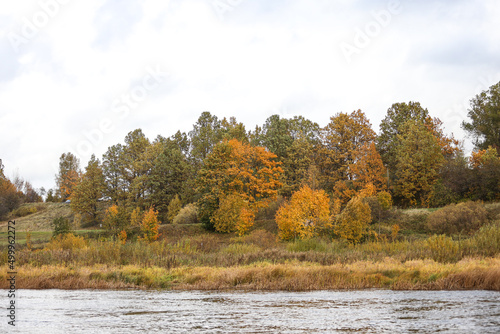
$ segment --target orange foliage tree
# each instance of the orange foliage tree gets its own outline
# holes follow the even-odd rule
[[[372,129],[371,124],[364,114],[360,109],[349,114],[345,113],[338,113],[335,117],[331,117],[331,121],[322,131],[322,138],[323,144],[320,150],[320,162],[319,166],[322,172],[322,181],[324,189],[332,189],[334,184],[338,181],[352,179],[352,177],[349,172],[349,166],[356,161],[356,151],[365,144],[367,144],[375,140],[376,134]]]
[[[150,208],[144,215],[141,224],[141,231],[143,235],[141,239],[146,241],[149,243],[158,239],[159,235],[158,229],[160,223],[158,219],[158,212],[153,209],[155,208]]]
[[[276,155],[261,147],[255,147],[237,140],[224,141],[215,146],[213,150],[204,161],[204,165],[197,175],[198,192],[203,195],[198,203],[200,220],[210,229],[216,229],[216,221],[223,230],[227,230],[226,223],[222,224],[227,218],[216,216],[222,214],[222,210],[218,210],[223,201],[235,202],[238,196],[237,202],[248,211],[256,212],[258,208],[267,206],[277,195],[277,191],[281,186],[280,178],[283,171],[275,160]],[[253,223],[252,215],[247,215],[247,220],[251,218],[252,222],[244,222],[248,226]],[[241,231],[235,221],[236,230]]]
[[[304,186],[296,192],[292,194],[290,201],[286,203],[280,208],[276,214],[276,219],[279,229],[279,237],[284,240],[289,240],[297,238],[303,239],[312,237],[317,235],[320,231],[331,227],[329,203],[328,195],[322,190],[312,190],[309,186]]]
[[[387,190],[387,178],[386,174],[387,170],[383,163],[380,155],[376,149],[374,142],[370,142],[363,145],[354,152],[354,160],[348,167],[351,180],[341,180],[336,183],[333,190],[333,196],[335,200],[339,201],[343,207],[355,196],[367,197],[372,196],[379,192]]]

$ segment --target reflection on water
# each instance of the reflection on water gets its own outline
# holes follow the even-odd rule
[[[161,291],[18,290],[17,304],[17,332],[24,333],[121,333],[142,331],[147,332],[188,333],[331,333],[340,332],[387,333],[500,333],[500,293],[488,291],[392,291],[375,290],[353,291],[284,292],[183,292]],[[5,319],[1,323],[0,332],[9,329]],[[2,301],[5,306],[8,301],[5,293]]]

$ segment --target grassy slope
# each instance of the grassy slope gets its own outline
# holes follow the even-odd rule
[[[65,203],[31,203],[29,204],[24,204],[23,207],[39,207],[38,212],[22,217],[11,217],[10,219],[16,221],[16,230],[20,231],[24,231],[28,230],[33,231],[51,231],[52,229],[51,224],[54,218],[60,216],[72,219],[73,215],[69,205]],[[2,221],[0,224],[0,232],[4,232],[7,231],[7,225],[8,221]]]

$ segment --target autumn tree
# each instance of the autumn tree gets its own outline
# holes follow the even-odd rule
[[[298,238],[304,239],[317,236],[320,231],[330,228],[332,223],[330,219],[329,199],[324,190],[313,190],[307,186],[304,186],[292,195],[290,201],[281,206],[276,215],[276,220],[279,230],[279,237],[284,240],[290,240]]]
[[[340,180],[352,180],[353,176],[349,170],[349,166],[353,164],[355,160],[355,153],[362,146],[371,142],[375,139],[375,133],[372,129],[369,121],[360,109],[349,114],[345,113],[340,113],[330,119],[330,123],[322,130],[322,147],[320,150],[320,166],[323,177],[323,189],[333,189],[334,184]]]
[[[103,196],[105,189],[105,181],[100,162],[93,154],[79,182],[75,187],[73,193],[70,198],[71,200],[71,207],[73,211],[89,217],[92,222],[97,222],[98,214],[98,205],[99,201]]]
[[[242,200],[247,202],[250,209],[255,210],[266,205],[277,197],[277,191],[281,185],[279,181],[282,171],[278,164],[275,160],[276,156],[262,147],[256,147],[234,140],[224,141],[215,146],[213,150],[204,161],[203,167],[199,172],[197,178],[197,190],[201,197],[199,201],[199,217],[208,229],[214,229],[214,215],[220,205],[222,199],[231,194],[241,195]]]
[[[151,208],[144,214],[141,224],[142,239],[149,243],[157,240],[159,236],[158,228],[160,223],[158,219],[158,212]]]
[[[59,172],[56,176],[56,182],[58,190],[59,197],[63,201],[65,201],[70,198],[70,197],[73,192],[74,188],[78,182],[80,177],[80,173],[79,160],[76,156],[71,153],[63,153],[60,158],[59,167]]]
[[[255,216],[254,210],[250,207],[250,203],[240,194],[236,193],[231,193],[222,196],[219,201],[219,207],[214,213],[212,221],[216,231],[225,233],[236,232],[241,236],[245,234],[253,224]]]
[[[429,115],[424,122],[425,125],[435,137],[441,149],[442,154],[445,159],[453,159],[461,150],[461,143],[451,135],[444,134],[443,123],[439,118],[431,118]]]
[[[377,150],[374,142],[370,142],[365,144],[356,150],[354,154],[354,162],[349,167],[349,172],[352,176],[352,179],[359,185],[358,188],[364,188],[367,184],[371,184],[375,187],[377,192],[387,190],[387,170],[383,163],[380,155]]]
[[[463,121],[462,127],[473,139],[476,148],[485,150],[490,146],[494,147],[500,154],[500,82],[488,88],[489,90],[484,91],[477,95],[470,101],[471,105],[468,111],[468,116],[471,121],[469,122]]]
[[[372,219],[371,210],[368,204],[364,202],[362,198],[358,197],[353,197],[348,203],[346,207],[338,217],[335,228],[335,232],[341,237],[351,243],[358,243],[366,234],[370,223]]]
[[[25,180],[23,188],[24,200],[25,203],[32,203],[43,202],[43,199],[41,193],[45,191],[44,190],[43,188],[39,190],[35,189],[31,183],[32,182],[26,181]]]
[[[398,134],[398,144],[395,150],[395,158],[394,187],[393,185],[394,198],[397,203],[405,207],[414,206],[428,206],[432,193],[433,187],[439,176],[439,170],[444,159],[442,153],[441,148],[436,138],[429,130],[422,121],[415,121],[409,120],[400,129],[402,134]]]

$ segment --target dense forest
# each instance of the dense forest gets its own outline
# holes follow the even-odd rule
[[[319,125],[301,116],[286,119],[274,114],[261,125],[250,131],[234,117],[221,119],[209,112],[203,112],[189,133],[178,132],[169,137],[147,138],[139,128],[125,136],[124,142],[110,147],[101,159],[93,156],[83,170],[77,157],[70,152],[61,155],[55,189],[42,194],[22,179],[9,180],[4,174],[0,162],[0,217],[6,217],[22,203],[42,201],[43,194],[48,202],[69,202],[81,226],[102,226],[122,241],[134,235],[152,242],[158,237],[158,224],[201,222],[206,229],[219,232],[235,232],[242,236],[251,229],[257,217],[270,211],[276,222],[279,237],[285,241],[328,233],[355,243],[376,233],[369,225],[380,219],[394,206],[401,208],[439,207],[467,201],[500,201],[500,82],[472,98],[467,119],[461,125],[473,141],[475,148],[470,157],[465,156],[461,141],[444,132],[444,124],[417,102],[395,103],[388,109],[377,134],[362,110],[334,114],[328,124]]]

